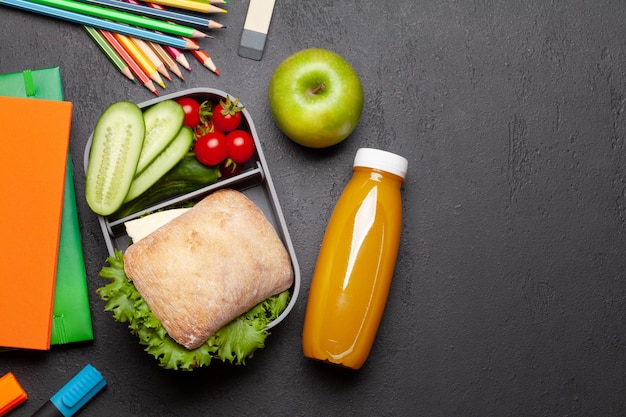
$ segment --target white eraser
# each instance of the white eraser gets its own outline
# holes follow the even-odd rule
[[[240,56],[256,60],[260,60],[262,57],[275,3],[275,0],[250,0],[247,14],[242,33],[241,40],[238,52]]]

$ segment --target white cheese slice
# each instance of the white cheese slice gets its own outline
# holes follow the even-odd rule
[[[128,221],[124,223],[127,234],[131,239],[134,244],[162,226],[189,210],[191,208],[179,208],[156,212],[143,217]]]

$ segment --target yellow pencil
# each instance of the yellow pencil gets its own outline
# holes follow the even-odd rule
[[[128,36],[117,33],[113,33],[115,37],[122,45],[149,77],[163,88],[165,88],[165,85],[156,68],[152,63]]]
[[[160,59],[155,53],[153,49],[149,46],[147,42],[143,40],[137,38],[131,37],[131,39],[135,44],[154,66],[158,72],[170,81],[171,81],[171,77],[164,64]]]
[[[227,13],[227,10],[218,7],[211,4],[207,2],[196,1],[192,0],[150,0],[151,3],[159,4],[164,6],[168,6],[181,9],[204,13]]]

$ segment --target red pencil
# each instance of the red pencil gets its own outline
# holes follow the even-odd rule
[[[104,30],[98,29],[98,30],[126,63],[131,70],[145,87],[158,96],[159,94],[150,78],[141,68],[114,36],[112,33]]]
[[[221,75],[220,74],[208,53],[202,49],[195,49],[191,51],[194,56],[204,66],[213,72],[217,75]],[[192,42],[198,45],[195,41],[187,38],[182,38]]]

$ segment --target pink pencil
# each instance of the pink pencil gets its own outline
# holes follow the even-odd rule
[[[164,48],[178,63],[189,71],[192,69],[184,54],[179,50],[176,48],[165,45],[164,44]]]

